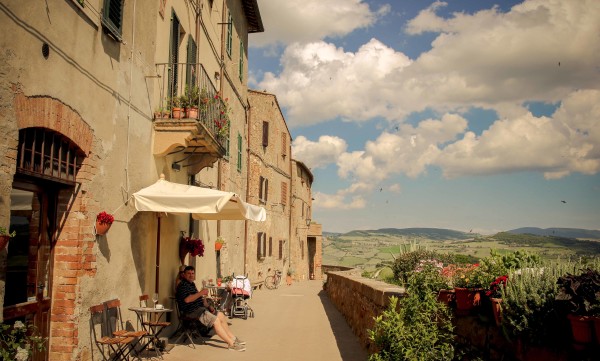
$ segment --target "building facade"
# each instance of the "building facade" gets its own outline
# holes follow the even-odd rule
[[[89,307],[118,297],[124,305],[137,305],[140,294],[159,292],[159,302],[169,306],[177,271],[181,263],[178,247],[182,234],[203,238],[206,248],[204,257],[183,257],[183,263],[197,265],[200,277],[217,277],[221,263],[240,270],[244,267],[245,221],[192,221],[189,216],[136,212],[131,194],[156,182],[162,173],[169,182],[209,186],[246,195],[247,161],[232,157],[246,148],[236,137],[247,138],[247,34],[262,31],[262,22],[256,1],[164,0],[149,2],[102,0],[49,0],[42,3],[2,0],[0,4],[0,107],[4,110],[0,116],[0,225],[17,232],[6,249],[0,250],[0,303],[3,307],[2,322],[21,320],[34,323],[48,342],[45,352],[35,355],[36,360],[84,360],[101,359],[91,340]],[[115,216],[114,222],[106,235],[96,235],[95,218],[102,210]],[[211,249],[218,235],[231,240],[222,255]],[[178,116],[175,109],[183,105],[192,110],[196,104],[197,111]]]

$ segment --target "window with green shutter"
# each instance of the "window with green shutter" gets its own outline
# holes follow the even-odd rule
[[[122,40],[122,36],[123,6],[124,0],[104,0],[102,19],[102,24],[105,30],[117,40],[120,41]]]
[[[233,21],[231,13],[228,11],[227,29],[226,50],[229,57],[231,58],[232,52],[233,29]]]
[[[237,141],[238,145],[237,150],[237,171],[240,172],[241,172],[242,168],[242,138],[241,134],[238,133]]]
[[[240,45],[239,64],[239,77],[240,81],[243,81],[244,65],[244,46],[242,40],[240,40]]]

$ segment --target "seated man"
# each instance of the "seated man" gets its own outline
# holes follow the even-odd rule
[[[201,291],[198,290],[194,282],[195,278],[195,269],[191,265],[184,268],[182,280],[177,287],[176,294],[176,299],[181,313],[187,317],[198,319],[200,323],[209,328],[213,327],[217,335],[227,343],[230,350],[241,351],[245,351],[245,342],[236,337],[229,328],[225,317],[222,312],[218,312],[216,316],[208,311],[206,302],[204,296],[207,296],[208,290],[204,289]]]

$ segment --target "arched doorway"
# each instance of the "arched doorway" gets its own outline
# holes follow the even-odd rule
[[[3,313],[5,322],[23,321],[34,325],[43,338],[49,336],[50,311],[52,291],[53,252],[60,229],[59,212],[68,209],[67,200],[71,197],[62,197],[66,193],[73,193],[77,184],[76,175],[85,156],[81,149],[69,139],[60,133],[44,128],[28,128],[19,130],[19,137],[16,172],[12,183],[10,215],[10,231],[16,231],[16,236],[9,242],[6,278],[6,290]],[[47,346],[43,353],[34,355],[34,360],[47,360],[48,347]]]

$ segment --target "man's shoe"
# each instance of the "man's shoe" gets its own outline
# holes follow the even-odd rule
[[[242,345],[237,343],[234,343],[234,345],[228,347],[229,350],[238,351],[240,351],[241,352],[246,350],[245,346]]]
[[[236,336],[235,340],[233,341],[236,343],[240,345],[246,345],[246,341],[241,340],[240,338]]]

